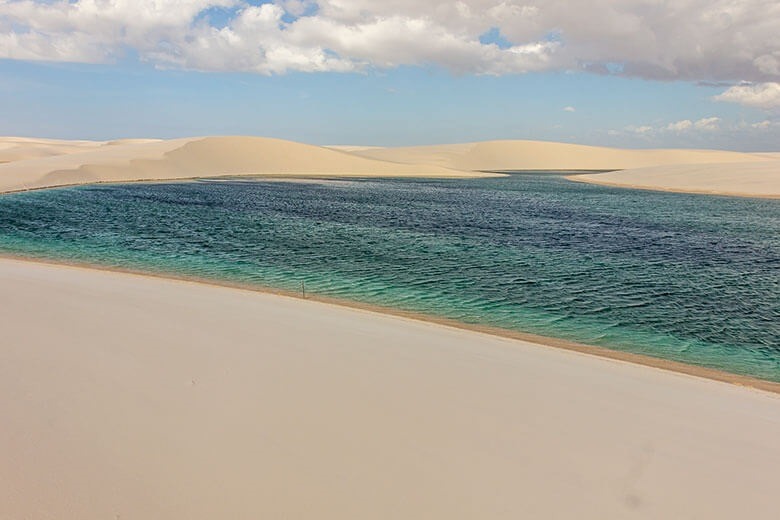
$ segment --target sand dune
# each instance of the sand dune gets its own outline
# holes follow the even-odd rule
[[[429,164],[455,169],[488,171],[505,170],[611,170],[675,164],[690,164],[762,161],[767,159],[748,154],[728,151],[671,149],[667,150],[632,150],[538,141],[508,140],[449,145],[390,148],[354,149],[352,153],[366,157],[402,163]]]
[[[535,141],[503,141],[414,147],[386,148],[358,146],[320,147],[276,139],[253,137],[208,137],[168,140],[128,139],[106,142],[39,140],[24,138],[0,138],[0,192],[85,183],[173,179],[228,175],[416,176],[479,176],[477,172],[509,170],[628,170],[621,173],[581,176],[577,180],[614,185],[708,193],[777,196],[776,158],[773,153],[755,154],[707,150],[629,150]]]
[[[699,165],[679,165],[634,169],[613,172],[572,176],[572,180],[612,186],[695,193],[780,198],[780,160],[767,161],[765,157],[763,161],[744,163],[711,164]]]
[[[780,400],[778,395],[588,355],[327,304],[199,284],[0,259],[0,327],[4,333],[0,346],[0,518],[123,519],[165,519],[264,518],[327,519],[708,518],[740,518],[749,503],[751,519],[776,519],[776,475],[780,462]]]
[[[105,144],[105,143],[93,141],[75,141],[65,140],[43,139],[19,137],[0,137],[0,163],[5,163],[9,162],[83,152],[96,149]]]
[[[94,151],[107,146],[111,146],[159,142],[159,139],[122,139],[111,141],[65,140],[19,137],[0,137],[0,163],[19,161]]]
[[[263,174],[270,175],[407,176],[474,176],[476,174],[427,165],[403,165],[358,156],[342,151],[276,139],[253,137],[209,137],[159,141],[143,141],[135,140],[110,143],[80,152],[12,162],[0,165],[0,192],[85,183],[189,178],[207,176]]]

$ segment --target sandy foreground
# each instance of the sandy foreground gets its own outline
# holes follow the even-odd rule
[[[780,465],[780,395],[608,359],[396,317],[280,296],[142,276],[0,259],[0,331],[0,417],[0,518],[119,519],[309,518],[313,519],[634,518],[777,518],[777,469]]]
[[[299,176],[474,177],[485,176],[488,171],[517,170],[622,170],[617,172],[579,176],[575,180],[616,186],[666,190],[753,196],[780,197],[780,155],[771,153],[755,154],[710,150],[633,150],[522,140],[392,148],[349,146],[322,147],[269,138],[232,136],[228,137],[206,137],[165,140],[133,139],[106,142],[76,141],[0,137],[0,193],[4,192],[88,183],[178,179],[231,175]]]

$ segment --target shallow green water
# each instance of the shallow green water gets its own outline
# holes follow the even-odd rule
[[[715,197],[615,189],[570,182],[556,175],[517,175],[496,179],[466,180],[344,180],[301,183],[248,180],[92,186],[13,194],[0,197],[0,252],[183,274],[296,290],[304,280],[308,292],[416,311],[470,323],[492,325],[692,363],[780,381],[780,201]]]

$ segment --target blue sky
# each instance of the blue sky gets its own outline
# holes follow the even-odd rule
[[[311,1],[270,4],[263,12],[239,1],[220,0],[231,8],[214,7],[208,0],[192,0],[189,14],[165,13],[129,27],[122,12],[86,29],[43,23],[79,3],[61,4],[55,13],[39,2],[0,0],[0,71],[0,134],[93,139],[239,134],[270,136],[318,144],[408,145],[498,139],[538,139],[615,146],[724,148],[755,151],[780,149],[780,100],[775,107],[772,48],[755,50],[763,69],[753,71],[751,63],[724,63],[724,73],[707,61],[680,66],[678,57],[669,73],[659,70],[660,58],[644,55],[639,41],[635,55],[586,55],[576,47],[591,48],[594,42],[571,43],[566,32],[547,29],[534,36],[506,36],[524,24],[521,11],[516,24],[498,28],[494,19],[478,23],[462,13],[437,20],[401,1],[394,11],[364,14],[365,9],[349,12]],[[128,39],[113,42],[119,26]]]

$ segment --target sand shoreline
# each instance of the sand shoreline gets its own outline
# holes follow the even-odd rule
[[[140,184],[182,183],[215,180],[229,181],[234,180],[238,181],[255,179],[265,181],[291,182],[313,180],[368,179],[456,179],[471,178],[476,179],[505,176],[505,173],[484,171],[486,172],[476,172],[471,176],[456,174],[449,175],[445,174],[438,175],[380,174],[379,175],[362,173],[347,174],[343,173],[335,174],[300,173],[281,172],[275,173],[254,173],[242,175],[232,174],[185,177],[161,178],[80,182],[55,185],[5,190],[0,189],[0,195],[58,189],[72,188],[82,186],[110,186],[115,185]]]
[[[756,199],[776,200],[780,199],[780,194],[745,193],[725,191],[709,191],[689,189],[681,189],[659,186],[651,186],[635,184],[611,182],[592,178],[583,178],[586,174],[579,175],[564,175],[564,178],[570,181],[599,186],[629,190],[638,190],[656,192],[696,195],[744,198]]]
[[[589,174],[567,177],[571,181],[628,189],[637,189],[666,192],[768,199],[780,199],[780,160],[766,160],[766,157],[759,156],[761,160],[748,163],[680,164],[628,169],[597,174]]]
[[[0,259],[28,262],[67,268],[85,269],[219,287],[309,301],[351,309],[391,316],[509,339],[527,342],[546,347],[550,347],[611,360],[628,363],[694,377],[736,385],[776,394],[780,394],[780,382],[766,380],[713,368],[690,364],[678,361],[623,351],[556,338],[485,325],[470,324],[432,315],[350,300],[319,295],[307,291],[305,298],[301,293],[271,287],[183,275],[170,272],[158,272],[108,266],[86,262],[60,261],[56,259],[30,257],[0,252]]]

